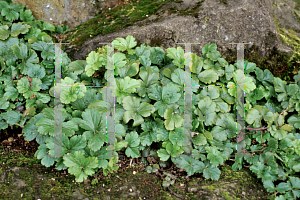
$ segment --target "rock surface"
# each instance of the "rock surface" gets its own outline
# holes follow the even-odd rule
[[[192,45],[192,52],[201,55],[202,47],[208,43],[212,43],[217,44],[218,49],[223,57],[228,49],[237,49],[236,45],[228,44],[238,42],[251,42],[260,48],[262,55],[267,54],[275,46],[280,52],[293,52],[294,46],[283,44],[281,40],[282,38],[279,28],[284,26],[289,29],[295,32],[297,37],[300,37],[300,24],[297,18],[300,14],[300,10],[295,9],[299,6],[292,0],[247,0],[243,1],[227,0],[226,4],[217,0],[207,0],[197,1],[185,0],[183,1],[169,1],[159,8],[156,13],[141,21],[135,22],[133,26],[127,27],[111,33],[103,34],[99,34],[91,39],[87,39],[81,46],[75,46],[71,45],[69,49],[62,49],[68,53],[73,52],[74,56],[70,60],[84,60],[89,53],[104,45],[98,43],[109,43],[118,37],[126,38],[127,35],[131,35],[135,38],[139,45],[144,43],[153,46],[159,46],[165,50],[168,48],[181,46],[184,50],[185,45],[175,43],[200,43]],[[245,49],[250,48],[253,44],[246,44]]]
[[[68,25],[72,30],[83,24],[90,24],[82,29],[78,29],[69,36],[81,35],[85,31],[90,30],[91,37],[79,38],[80,45],[75,45],[76,41],[72,40],[64,41],[72,44],[63,48],[64,51],[71,54],[71,60],[82,60],[86,58],[87,54],[104,45],[99,42],[105,43],[109,43],[118,37],[126,38],[127,35],[133,35],[139,45],[144,43],[153,46],[159,46],[166,50],[167,48],[180,46],[185,49],[185,44],[175,44],[178,43],[200,43],[192,45],[192,52],[201,55],[201,50],[204,45],[208,43],[215,43],[223,57],[226,56],[228,49],[235,51],[237,46],[229,43],[242,42],[250,42],[254,43],[245,45],[245,50],[255,46],[259,48],[262,55],[266,55],[275,46],[280,52],[292,52],[299,43],[300,33],[300,3],[296,0],[246,0],[242,1],[232,0],[155,0],[150,2],[158,3],[162,5],[156,12],[146,17],[140,17],[135,22],[131,17],[130,13],[138,13],[147,8],[134,9],[137,4],[147,0],[77,0],[67,1],[47,0],[43,1],[21,0],[13,0],[11,2],[25,5],[27,9],[32,10],[33,15],[36,19],[50,22],[55,25]],[[124,6],[126,5],[132,5],[133,9],[129,11],[128,15],[123,15],[124,24],[134,21],[129,27],[120,28],[116,20],[116,15],[107,16],[110,10],[117,6]],[[95,35],[93,30],[95,26],[109,29],[104,33]],[[101,25],[100,21],[108,21],[105,25]],[[98,17],[103,12],[105,16]],[[93,21],[89,19],[98,19]],[[116,13],[118,10],[112,11]],[[97,20],[99,24],[95,24]]]
[[[34,17],[38,20],[46,21],[51,23],[56,26],[59,25],[68,25],[72,29],[77,26],[85,22],[99,14],[100,11],[111,8],[118,4],[122,2],[122,0],[104,0],[98,1],[94,0],[67,0],[63,1],[55,0],[45,0],[41,1],[31,0],[12,0],[13,3],[18,4],[26,5],[26,9],[30,9]]]

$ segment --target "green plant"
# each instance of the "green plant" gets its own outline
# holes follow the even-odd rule
[[[39,20],[34,20],[30,10],[24,10],[24,5],[10,4],[4,1],[0,1],[0,8],[1,12],[0,19],[0,50],[1,54],[0,61],[0,103],[0,109],[8,111],[1,114],[0,129],[5,129],[10,125],[17,125],[23,128],[26,121],[47,106],[44,104],[48,103],[53,104],[48,93],[48,89],[53,83],[54,53],[53,48],[45,43],[52,42],[51,37],[46,33],[61,33],[69,27],[56,27],[47,22],[43,22]],[[63,67],[71,61],[64,52],[63,57]],[[14,110],[23,105],[27,108],[22,114]],[[11,22],[16,21],[16,23]]]
[[[189,176],[195,173],[203,173],[207,179],[218,180],[220,173],[218,166],[228,159],[233,152],[234,144],[229,141],[235,137],[236,125],[233,119],[234,115],[230,113],[231,107],[234,107],[236,88],[206,88],[200,91],[192,105],[198,105],[193,111],[193,132],[198,128],[199,133],[193,137],[193,153],[191,158],[183,155],[183,142],[184,135],[182,127],[183,121],[182,115],[183,109],[182,87],[184,83],[184,72],[180,68],[184,68],[184,51],[180,48],[172,48],[167,50],[167,56],[173,59],[171,63],[167,61],[169,66],[163,69],[164,78],[158,73],[164,65],[165,53],[158,48],[151,48],[144,45],[136,48],[135,55],[132,49],[135,45],[133,38],[129,35],[125,40],[121,38],[114,40],[115,47],[122,51],[127,51],[129,55],[115,53],[115,75],[119,76],[116,80],[116,89],[117,103],[124,105],[118,123],[122,120],[127,123],[133,118],[133,127],[141,125],[143,133],[131,132],[127,136],[133,138],[129,141],[136,141],[134,152],[128,144],[127,138],[118,137],[116,141],[119,150],[123,149],[127,151],[126,155],[130,157],[138,157],[140,151],[156,142],[162,142],[157,154],[161,161],[166,161],[170,159],[180,167],[186,170]],[[235,170],[240,169],[244,160],[252,164],[256,163],[252,158],[263,160],[263,156],[258,157],[252,152],[264,150],[264,154],[275,158],[276,154],[273,154],[275,149],[279,152],[273,145],[275,141],[284,139],[290,131],[296,138],[300,135],[294,131],[300,126],[294,126],[299,118],[295,115],[289,115],[288,124],[284,124],[283,116],[278,114],[279,108],[299,113],[298,101],[299,95],[299,75],[294,76],[295,84],[286,85],[284,81],[275,77],[267,70],[263,71],[254,64],[246,61],[245,68],[246,114],[246,122],[254,127],[248,130],[255,130],[262,125],[261,119],[268,123],[268,134],[264,135],[258,134],[246,135],[247,149],[255,155],[251,158],[238,159],[233,166]],[[237,83],[236,75],[239,71],[235,72],[237,65],[228,65],[216,50],[216,45],[206,45],[203,49],[204,57],[200,58],[192,54],[193,66],[191,71],[199,76],[192,76],[192,82],[206,84],[214,83],[220,77],[221,82],[217,82],[218,86],[225,83],[232,85]],[[94,52],[90,53],[87,59],[92,64],[98,60],[102,61],[102,65],[90,65],[84,69],[91,76],[106,65],[103,55],[107,55],[107,46],[98,50],[98,54]],[[141,80],[136,81],[138,70],[135,59],[140,58],[140,63],[144,66],[139,69]],[[90,106],[103,110],[103,101],[99,100]],[[275,170],[270,171],[271,167],[279,167],[267,161],[269,173],[279,173]],[[270,142],[267,148],[272,151],[271,155],[264,147],[260,150],[259,146],[265,147],[268,140]],[[157,172],[156,168],[147,167],[148,173]],[[151,115],[155,118],[153,122],[143,118]],[[250,146],[252,140],[256,140],[260,145]],[[267,101],[266,106],[260,105],[264,97]],[[276,97],[281,104],[275,103],[272,97]],[[265,173],[261,167],[261,171],[253,171],[257,173]],[[213,125],[217,125],[209,129],[204,127]],[[250,75],[251,71],[255,73],[256,77]],[[154,107],[150,106],[149,102],[153,102]],[[298,160],[294,157],[293,165]],[[100,90],[103,96],[105,94],[104,90]],[[267,175],[263,182],[269,180]],[[141,103],[143,97],[147,99]],[[162,85],[156,83],[160,80]],[[257,174],[259,178],[264,176]],[[170,186],[166,182],[164,186]],[[207,70],[201,71],[202,67]],[[294,167],[291,171],[298,169]],[[160,67],[153,66],[152,63]],[[278,180],[273,177],[273,181]],[[276,96],[275,92],[280,93]],[[137,96],[132,93],[137,93]]]
[[[30,37],[25,35],[29,43],[25,43],[23,38],[20,45],[12,43],[14,37],[8,25],[0,26],[0,50],[5,57],[1,58],[1,71],[5,76],[0,78],[0,98],[1,102],[0,129],[5,129],[9,125],[21,125],[27,141],[36,140],[40,146],[35,155],[47,167],[54,165],[57,170],[68,169],[69,173],[75,176],[76,181],[81,182],[101,169],[106,176],[118,169],[118,151],[125,151],[126,157],[137,158],[155,151],[160,164],[147,167],[147,172],[159,174],[160,168],[167,162],[173,162],[177,167],[185,170],[188,176],[192,176],[196,173],[202,173],[206,179],[218,180],[221,174],[219,167],[234,154],[236,133],[241,131],[241,126],[235,122],[237,106],[236,87],[208,87],[207,84],[224,85],[244,85],[245,94],[245,123],[246,127],[244,152],[251,155],[250,157],[237,157],[232,168],[236,170],[241,169],[245,161],[251,165],[250,169],[259,177],[276,199],[294,199],[300,197],[298,187],[300,167],[300,134],[298,133],[300,126],[300,71],[293,77],[295,81],[289,84],[272,74],[269,70],[262,70],[254,63],[245,61],[244,66],[245,83],[241,83],[242,70],[237,69],[237,63],[230,64],[218,53],[216,44],[207,44],[202,49],[202,58],[192,53],[184,54],[183,48],[169,48],[166,53],[160,47],[151,47],[143,44],[137,48],[134,37],[117,38],[112,42],[117,51],[112,58],[108,57],[108,46],[92,51],[85,60],[68,62],[66,56],[62,72],[62,84],[91,85],[107,85],[107,70],[115,70],[115,103],[106,101],[106,86],[100,89],[90,88],[65,88],[61,93],[62,111],[62,135],[61,140],[57,138],[54,129],[54,85],[51,79],[53,70],[53,50],[44,43],[53,41],[47,35],[32,28],[32,32],[39,32]],[[185,107],[185,71],[185,56],[191,56],[192,93],[191,114],[192,120],[191,135],[186,135],[183,127]],[[111,135],[106,133],[106,112],[114,113],[115,125],[115,137],[114,152],[112,156],[107,155],[107,150],[112,149],[112,144],[107,143]],[[163,186],[168,187],[176,181],[175,176],[166,173]],[[48,85],[39,72],[48,65],[52,64],[49,72]],[[33,49],[41,52],[42,61],[38,67],[39,59],[33,62],[29,55],[35,55]],[[22,104],[26,102],[26,109],[23,115],[11,109]],[[189,139],[191,149],[185,148],[184,139]],[[114,68],[109,68],[108,62],[114,60]],[[8,4],[0,2],[0,6],[7,8]],[[57,147],[61,147],[58,155],[54,152]],[[184,154],[185,149],[191,152],[189,156]],[[13,78],[18,76],[20,80],[15,83]],[[19,97],[20,104],[12,102]],[[10,24],[2,18],[1,23]],[[4,18],[13,20],[13,15]],[[42,24],[45,29],[51,25]],[[24,23],[16,26],[28,26]],[[104,76],[98,76],[104,70]],[[19,64],[14,62],[20,58]],[[9,85],[8,90],[4,85]],[[276,196],[279,192],[283,195]]]

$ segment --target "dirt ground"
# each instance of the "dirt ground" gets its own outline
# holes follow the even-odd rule
[[[158,175],[146,173],[145,169],[146,165],[140,159],[132,161],[132,166],[129,166],[130,159],[120,156],[118,164],[119,168],[116,173],[110,174],[105,178],[101,169],[92,177],[81,183],[76,183],[74,176],[68,174],[67,171],[58,171],[53,167],[47,168],[39,163],[41,161],[33,157],[33,153],[29,153],[21,149],[13,148],[9,146],[0,146],[0,199],[39,199],[43,200],[50,199],[82,199],[86,200],[91,199],[95,200],[142,199],[179,199],[168,190],[162,187],[162,181]],[[180,170],[174,166],[167,170],[178,177],[175,182],[170,188],[173,192],[187,200],[212,199],[210,200],[225,199],[266,199],[271,195],[267,193],[259,179],[254,176],[246,166],[241,171],[233,172],[230,166],[234,163],[228,160],[225,165],[220,168],[221,172],[220,180],[216,181],[207,180],[200,174],[196,174],[186,180],[186,172]]]

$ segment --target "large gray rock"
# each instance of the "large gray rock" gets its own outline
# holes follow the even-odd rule
[[[64,25],[68,25],[72,29],[77,26],[93,18],[99,14],[103,10],[111,8],[118,4],[122,3],[122,0],[100,0],[102,1],[94,0],[73,0],[69,1],[53,0],[45,0],[41,1],[31,0],[12,0],[12,3],[25,5],[27,9],[31,10],[34,17],[38,20],[46,21],[51,23],[56,26],[59,25],[63,26]]]
[[[184,50],[185,45],[176,43],[201,43],[192,45],[192,52],[201,55],[202,47],[208,43],[216,43],[222,56],[225,55],[228,49],[236,50],[237,46],[228,43],[243,42],[250,42],[259,47],[260,51],[264,56],[267,53],[275,46],[280,52],[291,52],[294,48],[290,46],[283,44],[279,36],[279,28],[284,26],[288,29],[292,29],[300,38],[300,24],[297,20],[297,15],[300,15],[300,11],[295,9],[297,5],[293,0],[227,0],[227,5],[217,0],[207,0],[198,2],[190,0],[183,0],[185,1],[168,2],[164,5],[153,15],[142,21],[138,21],[134,25],[109,34],[99,35],[84,42],[82,46],[74,47],[74,45],[70,45],[71,49],[63,49],[68,53],[73,52],[74,56],[70,60],[84,60],[91,51],[95,51],[99,47],[104,45],[98,43],[109,43],[118,37],[126,38],[129,34],[135,38],[139,45],[144,43],[153,46],[159,46],[165,50],[168,48],[181,46]],[[180,12],[193,10],[195,14],[183,16],[179,14]],[[249,48],[253,45],[246,44],[245,49]],[[174,13],[170,12],[170,9],[179,11]],[[278,19],[278,24],[274,21]],[[285,29],[285,33],[289,32]]]

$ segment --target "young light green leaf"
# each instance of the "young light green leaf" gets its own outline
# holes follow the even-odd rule
[[[152,86],[148,95],[150,99],[153,99],[157,101],[154,105],[160,116],[163,117],[165,112],[168,107],[167,103],[168,104],[171,104],[176,102],[180,99],[181,95],[181,94],[177,93],[180,91],[179,87],[173,84],[168,84],[161,88],[160,86],[156,85]]]
[[[8,108],[9,106],[9,101],[5,99],[7,99],[7,97],[3,97],[1,98],[0,99],[0,109],[4,109],[3,110]]]
[[[134,37],[130,35],[129,34],[126,38],[126,40],[123,38],[117,38],[111,43],[114,43],[114,47],[121,51],[122,51],[122,52],[127,50],[129,52],[127,53],[131,55],[133,54],[135,50],[131,49],[137,45],[137,42],[136,42]]]
[[[216,82],[218,79],[219,78],[217,73],[214,71],[210,69],[209,69],[207,70],[206,70],[202,72],[198,75],[198,77],[200,80],[201,81],[207,84],[210,84]]]
[[[73,136],[78,129],[78,127],[76,123],[72,121],[66,121],[68,122],[64,122],[62,125],[62,129],[64,134],[69,137]]]
[[[114,152],[112,157],[110,159],[108,163],[107,167],[103,168],[103,173],[106,177],[108,175],[108,171],[112,173],[114,173],[112,172],[118,170],[118,166],[116,166],[116,165],[118,161],[118,153],[116,152]]]
[[[163,141],[167,140],[169,136],[169,132],[163,127],[164,128],[159,128],[157,131],[158,135],[157,133],[157,141]]]
[[[29,82],[28,77],[24,77],[20,79],[17,84],[17,88],[19,92],[19,93],[23,93],[24,97],[27,99],[33,95],[33,93],[36,97],[37,93],[37,90],[38,92],[41,88],[42,81],[36,78],[33,78],[31,83]]]
[[[171,77],[172,81],[180,85],[180,86],[184,86],[185,82],[185,78],[184,74],[185,72],[181,69],[177,68],[174,72],[174,73],[171,74]]]
[[[217,49],[217,45],[215,44],[210,44],[212,45],[209,45],[207,53],[206,51],[206,56],[212,60],[215,61],[219,60],[217,59],[222,55],[218,52],[220,51],[215,50]]]
[[[287,88],[286,81],[284,81],[277,77],[276,76],[273,80],[274,88],[275,88],[275,92],[282,93],[287,93]]]
[[[202,91],[201,89],[200,96],[201,99],[206,96],[210,97],[212,99],[217,99],[220,95],[219,88],[213,87],[207,87],[209,88],[204,88]]]
[[[167,56],[175,60],[173,60],[174,65],[178,66],[180,68],[184,68],[184,51],[181,47],[177,47],[177,49],[175,48],[168,48],[167,51]]]
[[[116,80],[116,85],[117,87],[115,91],[115,95],[119,98],[117,98],[117,102],[120,104],[122,104],[123,98],[129,95],[128,94],[128,93],[132,93],[136,92],[137,88],[139,88],[141,85],[141,80],[139,80],[131,79],[130,77],[126,76],[124,79]]]
[[[164,113],[164,118],[166,119],[164,123],[167,130],[174,130],[174,127],[177,128],[181,127],[183,123],[183,118],[178,114],[173,111],[173,108],[171,108],[167,109]]]
[[[115,145],[115,149],[116,151],[120,151],[120,150],[128,145],[128,142],[124,141],[117,142],[116,140]]]
[[[280,140],[281,140],[287,136],[287,132],[281,129],[279,130],[278,131],[275,125],[273,125],[269,128],[271,129],[269,130],[271,134],[275,139]]]
[[[162,96],[162,100],[164,103],[171,104],[176,102],[180,99],[181,95],[182,94],[178,93],[180,90],[181,89],[177,86],[171,83],[163,87],[161,95]]]
[[[20,13],[20,17],[21,21],[28,22],[32,21],[34,17],[33,16],[31,10],[27,9],[24,11],[22,10]]]
[[[192,61],[191,72],[192,72],[198,75],[202,70],[203,66],[203,62],[202,58],[201,58],[195,54],[193,52],[192,54]]]
[[[38,128],[39,133],[46,135],[48,134],[53,135],[54,133],[54,124],[53,126],[54,121],[46,118],[42,119],[41,118],[37,124],[35,124],[39,127]]]
[[[89,175],[93,175],[95,172],[95,168],[99,167],[98,166],[98,161],[96,157],[89,157],[85,158],[83,153],[79,151],[77,151],[73,154],[68,153],[67,156],[69,157],[64,157],[64,162],[63,162],[68,168],[69,166],[68,172],[71,174],[75,175],[76,179],[76,182],[81,182],[84,180],[86,180]]]
[[[234,71],[233,74],[234,82],[228,82],[228,85],[238,85],[238,87],[240,87],[245,88],[245,92],[248,93],[256,88],[256,86],[251,77],[243,76],[243,74],[242,70],[238,69],[235,73]],[[236,87],[230,87],[228,91],[228,93],[232,96],[236,96]],[[237,77],[239,77],[238,81],[237,82]],[[241,78],[242,77],[244,78]]]
[[[236,157],[235,162],[232,166],[232,170],[234,171],[241,170],[242,169],[243,157]]]
[[[82,74],[84,72],[85,68],[85,67],[87,64],[88,63],[84,60],[77,60],[72,62],[66,67],[68,68],[68,72],[70,73],[74,73],[76,75]]]
[[[86,64],[85,69],[85,71],[88,77],[92,76],[95,72],[97,70],[103,65],[103,64],[102,60],[103,61],[101,56],[94,51],[91,51],[86,59],[87,66]]]
[[[120,65],[118,66],[123,66],[125,67],[120,67],[116,66],[117,68],[116,72],[121,78],[125,77],[129,76],[127,77],[132,77],[136,75],[139,71],[139,67],[140,63],[137,59],[137,61],[132,61],[128,64],[126,65],[126,61],[121,61],[124,62],[125,62],[125,64],[117,63],[118,64]]]
[[[68,77],[65,77],[67,78],[61,80],[61,84],[64,85],[72,86],[74,87],[62,87],[61,100],[62,103],[66,104],[70,104],[71,102],[75,102],[76,100],[81,98],[84,97],[84,96],[86,92],[86,88],[84,84],[77,85],[77,84],[74,85],[74,80]],[[75,87],[78,86],[80,87]]]
[[[161,149],[157,151],[157,153],[160,158],[160,160],[165,161],[167,161],[169,159],[170,155],[166,150],[167,149]]]
[[[54,30],[55,32],[55,26],[48,22],[43,22],[43,25],[42,30],[48,30],[53,32]]]
[[[230,112],[230,108],[231,110],[230,106],[219,97],[219,98],[213,100],[214,103],[216,103],[216,112],[222,111],[220,112],[226,113]]]
[[[148,103],[144,102],[140,103],[140,101],[138,98],[129,96],[126,96],[123,100],[123,106],[126,111],[125,112],[123,116],[123,119],[125,123],[128,123],[130,119],[133,119],[134,121],[133,126],[137,126],[143,123],[144,121],[143,117],[147,117],[151,115],[151,114],[155,112],[155,107],[152,105]]]

